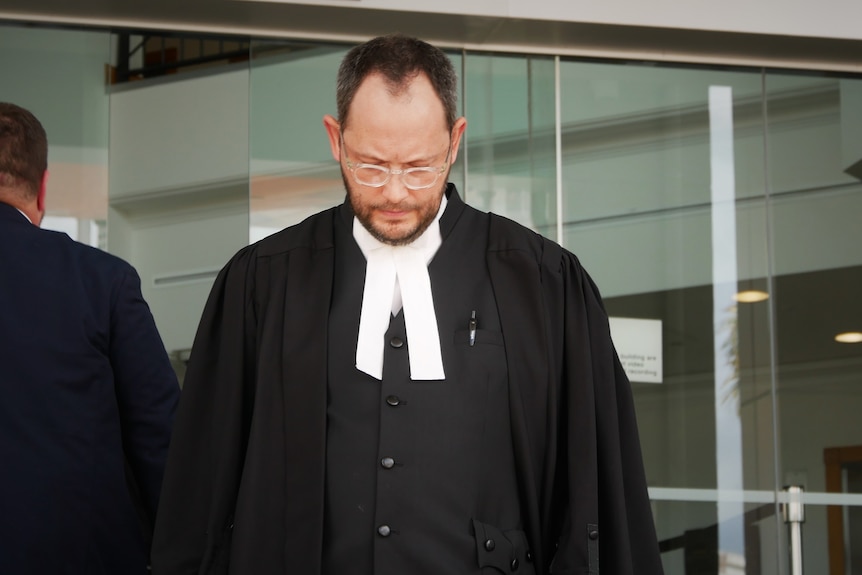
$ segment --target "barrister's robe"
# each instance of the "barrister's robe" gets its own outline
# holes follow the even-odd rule
[[[333,225],[338,207],[326,210],[238,252],[218,275],[203,313],[190,358],[164,480],[153,548],[153,575],[228,573],[239,575],[314,575],[320,572],[324,514],[327,384],[327,321],[333,277]],[[511,421],[523,517],[538,574],[656,575],[662,570],[646,485],[630,386],[612,345],[607,318],[598,290],[575,256],[549,240],[510,220],[491,214],[487,262],[498,304],[508,368]],[[447,211],[470,210],[450,183]]]

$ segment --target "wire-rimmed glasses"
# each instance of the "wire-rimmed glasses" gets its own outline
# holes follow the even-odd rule
[[[414,167],[403,169],[392,169],[381,165],[362,163],[355,163],[350,160],[345,149],[342,134],[341,139],[341,147],[346,165],[353,175],[354,180],[359,184],[371,187],[382,187],[388,182],[393,174],[400,176],[405,187],[412,190],[420,190],[429,188],[437,182],[440,175],[448,169],[451,150],[451,139],[444,164],[440,168],[430,166],[422,167]]]

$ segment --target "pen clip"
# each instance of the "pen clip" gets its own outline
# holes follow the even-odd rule
[[[476,312],[477,311],[473,310],[471,316],[468,326],[469,326],[469,345],[472,347],[475,343],[477,327]]]

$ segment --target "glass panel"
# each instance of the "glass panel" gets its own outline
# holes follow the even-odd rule
[[[556,239],[556,189],[554,59],[545,57],[502,56],[469,54],[465,57],[464,110],[468,123],[466,135],[467,150],[464,156],[467,172],[465,198],[474,207],[509,217],[549,237]]]
[[[656,500],[656,523],[664,546],[680,537],[697,538],[698,567],[691,566],[692,557],[664,555],[667,573],[774,573],[776,555],[763,550],[775,546],[775,453],[773,437],[768,303],[737,303],[734,298],[739,289],[767,289],[766,217],[761,76],[753,73],[563,62],[561,66],[563,186],[563,244],[579,256],[603,293],[620,356],[632,381],[651,496]],[[767,541],[750,526],[756,515],[758,524],[771,524]]]
[[[862,572],[858,517],[862,504],[862,493],[856,474],[862,461],[862,439],[858,417],[862,407],[862,343],[841,343],[835,340],[839,333],[862,332],[862,225],[862,83],[860,79],[771,74],[766,77],[767,112],[769,117],[768,150],[774,264],[778,429],[781,452],[780,481],[806,488],[805,522],[802,528],[804,572],[843,575]]]
[[[776,506],[772,503],[746,503],[741,517],[742,535],[746,543],[746,557],[720,555],[718,544],[718,530],[715,522],[704,524],[700,521],[705,517],[714,516],[716,507],[714,502],[655,501],[654,506],[655,517],[690,517],[687,522],[690,526],[680,533],[676,530],[667,530],[668,525],[658,522],[662,558],[666,574],[708,575],[774,574],[778,573],[775,566],[777,534]]]
[[[141,274],[143,295],[151,307],[157,325],[182,381],[184,366],[207,297],[219,268],[238,250],[247,244],[249,227],[248,190],[248,96],[249,74],[247,61],[234,64],[223,62],[203,69],[156,75],[112,86],[110,97],[110,205],[108,233],[110,250],[131,262]]]
[[[45,127],[49,142],[49,176],[46,197],[46,214],[41,227],[64,232],[74,239],[104,249],[108,190],[108,98],[105,92],[105,70],[111,55],[110,34],[103,32],[43,29],[2,25],[0,29],[0,77],[2,81],[0,100],[17,104],[31,111]]]
[[[299,222],[312,214],[343,202],[345,191],[338,164],[332,157],[322,119],[325,114],[336,115],[335,93],[336,71],[348,47],[275,42],[254,42],[250,86],[251,213],[250,238],[252,242]]]

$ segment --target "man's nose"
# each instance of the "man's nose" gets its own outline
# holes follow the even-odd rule
[[[409,196],[409,191],[402,181],[400,174],[392,174],[387,182],[382,188],[382,195],[388,202],[395,203],[399,203]]]

